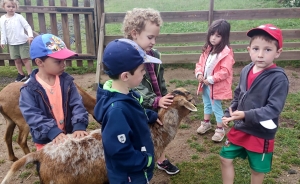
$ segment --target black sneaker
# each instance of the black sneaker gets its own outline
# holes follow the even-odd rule
[[[171,175],[176,174],[180,171],[177,167],[170,163],[169,160],[165,159],[167,160],[165,160],[160,164],[157,163],[157,165],[158,169],[166,171],[167,173]]]
[[[27,79],[25,75],[22,75],[18,73],[18,75],[15,81],[16,82],[21,82]]]

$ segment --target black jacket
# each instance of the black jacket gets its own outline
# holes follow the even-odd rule
[[[245,118],[242,120],[234,120],[234,128],[236,129],[263,139],[274,139],[276,132],[278,128],[278,123],[279,116],[284,106],[286,98],[288,94],[289,83],[287,77],[282,68],[278,67],[265,70],[254,80],[250,88],[247,91],[247,82],[248,74],[254,64],[251,63],[242,69],[240,76],[240,81],[234,92],[234,98],[231,103],[232,112],[233,111],[237,110],[245,112]],[[267,129],[260,124],[260,121],[271,120],[277,125],[277,128],[273,129]],[[227,108],[224,115],[228,118],[230,116]]]

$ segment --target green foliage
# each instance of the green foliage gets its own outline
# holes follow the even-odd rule
[[[182,124],[178,127],[181,129],[189,129],[191,127],[187,124]]]
[[[12,138],[12,141],[15,142],[17,141],[18,135],[19,134],[14,134]]]
[[[23,172],[19,175],[19,178],[25,179],[26,178],[32,173],[28,171],[25,171]]]
[[[0,160],[0,165],[4,164],[5,163],[5,159],[1,159],[3,160]]]
[[[281,0],[282,4],[287,7],[300,7],[300,0]]]
[[[171,80],[170,81],[171,84],[176,84],[175,86],[176,88],[180,87],[184,87],[189,85],[198,86],[199,82],[196,80],[187,80],[183,81],[175,79]]]
[[[87,129],[94,130],[98,128],[99,128],[99,123],[92,121],[93,122],[89,122]]]

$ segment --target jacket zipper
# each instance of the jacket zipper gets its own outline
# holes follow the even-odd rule
[[[54,115],[51,107],[50,104],[48,104],[44,97],[43,93],[41,91],[37,90],[38,94],[39,92],[40,94],[41,95],[44,102],[47,106],[50,112],[54,119],[55,119],[55,116]]]
[[[67,107],[68,101],[68,97],[70,89],[70,86],[68,86],[67,95],[65,106],[64,122],[65,127],[64,125],[64,130],[66,133],[66,122],[67,112],[68,108]]]

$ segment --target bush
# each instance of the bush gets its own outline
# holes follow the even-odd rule
[[[289,7],[300,7],[300,0],[281,0],[278,2],[282,2],[284,6]]]

